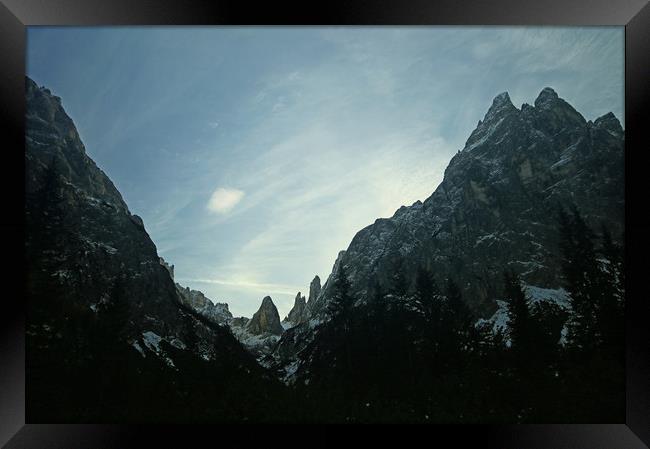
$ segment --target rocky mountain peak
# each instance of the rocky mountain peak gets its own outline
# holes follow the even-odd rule
[[[71,140],[72,139],[79,140],[78,135],[73,122],[63,109],[60,97],[53,95],[50,90],[44,87],[38,87],[34,81],[25,76],[26,95],[26,99],[30,106],[28,113],[29,116],[36,116],[45,121],[40,124],[48,123],[50,131],[55,131],[55,135],[60,138]],[[74,148],[85,152],[83,144]]]
[[[67,209],[79,206],[78,202],[84,202],[86,206],[93,207],[109,212],[124,212],[130,221],[138,225],[138,219],[133,218],[121,195],[111,181],[87,154],[74,124],[63,108],[60,97],[55,96],[46,88],[37,86],[32,80],[26,77],[26,132],[25,139],[27,147],[32,150],[26,152],[26,195],[32,195],[44,191],[46,182],[48,190],[68,191],[65,197]]]
[[[497,140],[510,130],[517,127],[517,122],[521,121],[521,111],[513,105],[507,92],[503,92],[496,96],[484,117],[478,124],[467,140],[463,151],[471,151],[477,148],[482,147],[484,143],[493,140]]]
[[[608,113],[598,118],[594,121],[594,125],[599,128],[604,129],[612,133],[617,136],[623,135],[623,129],[619,120],[615,116],[612,112],[608,112]]]
[[[161,257],[159,257],[159,261],[162,266],[168,271],[172,280],[174,280],[174,266],[173,264],[169,264]]]
[[[298,292],[295,299],[293,307],[287,316],[284,321],[289,323],[295,325],[299,324],[307,319],[306,306],[306,300],[305,296],[301,295],[301,292]]]
[[[492,104],[488,110],[484,118],[483,123],[488,122],[488,123],[496,120],[500,120],[505,115],[518,111],[516,107],[513,104],[508,93],[509,92],[502,92],[496,96],[493,100]]]
[[[215,303],[204,295],[201,291],[191,289],[176,283],[176,286],[180,302],[187,307],[216,324],[226,324],[231,321],[233,317],[230,311],[227,303]],[[172,272],[173,274],[173,265],[171,265]]]
[[[324,309],[325,302],[323,296],[324,291],[327,290],[329,284],[330,284],[334,274],[337,272],[339,264],[343,262],[346,254],[346,250],[341,250],[338,254],[336,259],[334,263],[332,271],[327,280],[321,289],[313,289],[318,291],[318,295],[311,297],[311,287],[310,290],[310,301],[308,304],[310,314],[312,315],[321,313]],[[313,285],[318,277],[318,284],[320,284],[320,279],[317,275],[312,283]]]
[[[559,99],[558,95],[553,89],[549,87],[545,87],[540,93],[534,102],[535,107],[541,107],[546,106],[551,104],[555,101]]]
[[[496,107],[496,106],[512,104],[510,97],[507,91],[505,91],[494,97],[492,107]]]
[[[250,334],[257,335],[268,334],[281,335],[283,331],[278,311],[270,296],[267,296],[263,298],[261,306],[246,325],[246,329]]]
[[[308,304],[312,304],[316,299],[320,293],[321,289],[321,281],[318,275],[316,275],[311,282],[310,285],[308,300]]]
[[[522,108],[525,119],[533,123],[534,127],[550,136],[556,136],[561,133],[563,139],[562,144],[568,145],[572,143],[574,137],[583,132],[587,122],[584,117],[562,98],[550,87],[545,87],[534,101],[534,108]]]
[[[382,287],[388,285],[397,261],[401,260],[407,283],[412,284],[419,266],[425,266],[438,273],[450,272],[463,287],[463,295],[478,315],[493,313],[493,298],[498,292],[498,278],[503,267],[512,267],[529,284],[558,288],[558,265],[556,261],[557,227],[554,211],[557,204],[574,204],[595,223],[603,220],[615,236],[619,234],[622,214],[623,135],[612,131],[595,133],[591,130],[619,129],[613,116],[605,115],[590,127],[578,112],[549,88],[543,90],[533,106],[528,105],[520,110],[513,106],[506,92],[494,98],[484,121],[480,122],[468,140],[464,150],[454,156],[446,170],[443,182],[424,203],[400,208],[390,219],[381,219],[357,233],[346,251],[339,254],[332,273],[340,263],[344,264],[355,293],[361,297],[365,294],[369,280],[377,279]],[[316,303],[309,306],[313,317],[320,317],[331,296],[329,278]]]
[[[178,376],[180,351],[185,351],[183,360],[224,360],[222,367],[238,376],[248,375],[245,369],[255,369],[255,361],[228,331],[209,322],[197,308],[188,307],[187,300],[215,308],[201,293],[180,288],[187,296],[183,296],[173,281],[172,267],[161,259],[140,218],[131,214],[114,184],[87,154],[72,121],[65,111],[59,98],[26,78],[25,151],[25,253],[28,268],[26,289],[30,305],[27,344],[31,364],[39,369],[48,360],[47,370],[37,375],[44,379],[48,377],[59,379],[47,385],[48,390],[76,394],[81,383],[105,374],[107,365],[95,363],[103,353],[117,354],[133,372],[141,373],[155,366],[154,375]],[[66,342],[71,342],[69,331],[73,328],[83,330],[75,333],[74,343],[56,347],[53,343],[60,337]],[[65,356],[70,350],[78,355],[74,367],[85,367],[71,371]],[[113,391],[130,390],[135,384],[112,378],[118,384]],[[54,410],[60,399],[53,396],[47,409]],[[45,335],[37,330],[46,327],[53,330]],[[96,388],[100,383],[94,383],[89,389]],[[225,314],[228,308],[219,306]]]

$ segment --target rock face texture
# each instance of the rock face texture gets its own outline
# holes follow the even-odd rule
[[[321,291],[321,283],[320,276],[316,275],[310,284],[309,295],[308,300],[308,304],[312,304],[315,302]]]
[[[67,301],[78,301],[80,306],[95,311],[111,303],[114,290],[124,295],[132,311],[128,318],[128,338],[138,339],[137,331],[142,329],[166,336],[172,328],[179,327],[182,317],[175,305],[178,297],[168,270],[160,264],[155,246],[149,237],[140,218],[131,214],[118,191],[110,180],[87,155],[74,125],[61,106],[61,101],[46,89],[38,88],[31,80],[27,80],[26,164],[26,184],[27,256],[31,266],[28,284],[36,297],[46,291],[44,286],[51,286],[62,293],[70,290],[78,295]]]
[[[194,387],[188,386],[180,373],[205,372],[213,378],[246,380],[249,385],[273,385],[271,379],[226,328],[214,324],[186,306],[174,283],[172,266],[163,265],[140,217],[132,214],[112,182],[87,154],[74,124],[62,107],[60,98],[26,78],[25,218],[26,291],[29,303],[26,329],[29,419],[46,422],[131,421],[144,419],[191,419],[191,414],[209,413],[216,420],[220,415],[220,388],[235,391],[239,389],[231,380],[215,387],[213,380],[204,395],[213,405],[201,405],[198,398],[192,407],[176,408],[156,404],[156,398],[165,397],[165,405],[182,400],[186,388],[203,388],[199,377],[193,377]],[[232,403],[228,420],[238,414],[237,405]],[[198,299],[189,292],[190,300]],[[242,390],[242,400],[248,393]]]
[[[284,331],[277,309],[271,298],[268,296],[263,299],[259,309],[250,319],[243,317],[234,318],[229,322],[231,330],[234,336],[260,361],[273,351],[277,342]]]
[[[464,298],[479,317],[488,318],[495,314],[503,270],[509,268],[515,271],[526,284],[551,289],[561,288],[558,237],[558,208],[576,206],[591,227],[598,230],[603,223],[618,240],[624,229],[624,130],[611,112],[589,122],[551,88],[544,88],[532,105],[525,104],[519,109],[513,105],[507,93],[498,94],[462,149],[451,159],[441,183],[429,198],[398,209],[391,218],[379,219],[356,234],[346,251],[340,252],[332,272],[342,263],[350,281],[353,296],[359,301],[369,297],[369,286],[375,283],[385,290],[389,289],[394,272],[399,269],[404,275],[407,287],[412,286],[419,266],[430,270],[439,282],[450,276],[460,285]],[[314,323],[327,319],[327,307],[331,294],[331,274],[321,292],[308,300],[310,321],[287,331],[279,342],[273,355],[277,363],[286,366],[294,363],[295,355],[312,341]]]
[[[195,311],[216,324],[224,325],[228,325],[230,321],[233,317],[229,310],[227,303],[214,303],[200,291],[192,290],[188,287],[183,288],[180,284],[176,283],[177,289],[181,303]]]
[[[306,305],[306,301],[305,297],[301,295],[301,292],[298,292],[294,302],[294,306],[293,307],[283,322],[289,325],[294,326],[303,322],[308,318],[307,310]]]
[[[281,335],[283,331],[278,311],[272,300],[269,296],[263,298],[260,308],[246,325],[246,328],[249,333],[253,335],[261,335],[266,334]]]
[[[159,259],[161,265],[166,268],[169,273],[173,281],[174,279],[174,266],[172,263],[171,265],[166,262],[161,256]]]
[[[379,219],[356,234],[341,260],[347,270],[354,291],[361,297],[365,294],[370,281],[375,280],[384,286],[397,265],[404,270],[408,284],[412,284],[418,266],[426,267],[441,278],[451,276],[459,283],[472,308],[480,315],[486,316],[495,310],[496,284],[504,268],[510,267],[528,284],[556,288],[561,282],[558,263],[557,216],[558,207],[575,205],[594,229],[599,229],[603,222],[617,238],[624,230],[624,133],[618,120],[610,112],[591,123],[549,88],[544,88],[532,105],[525,104],[519,109],[513,105],[507,93],[498,94],[482,120],[471,134],[463,150],[453,157],[446,170],[443,181],[429,198],[401,208],[389,219]],[[327,284],[310,309],[317,314],[322,313],[329,296]]]

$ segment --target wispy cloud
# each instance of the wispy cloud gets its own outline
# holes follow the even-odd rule
[[[224,285],[228,286],[241,287],[256,290],[263,293],[271,294],[275,293],[284,294],[295,294],[301,287],[293,285],[288,285],[268,283],[261,283],[253,281],[218,279],[201,279],[183,278],[178,280],[182,282],[186,282],[210,284]]]
[[[161,254],[176,266],[177,278],[218,301],[228,301],[233,312],[249,316],[258,308],[261,297],[271,293],[282,314],[287,313],[298,290],[306,290],[314,274],[326,279],[339,250],[346,248],[356,232],[379,217],[389,217],[400,207],[428,197],[438,185],[451,156],[461,148],[497,93],[507,90],[516,105],[532,102],[542,87],[551,86],[590,120],[611,110],[623,119],[623,28],[438,27],[342,28],[210,28],[67,30],[29,29],[28,72],[40,83],[54,86],[77,123],[89,152],[114,181],[136,213],[141,215]],[[111,62],[109,71],[96,70],[107,57]]]

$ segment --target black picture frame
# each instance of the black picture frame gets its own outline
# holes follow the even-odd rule
[[[650,219],[643,217],[645,184],[643,159],[649,148],[643,120],[647,107],[650,87],[650,7],[647,0],[607,1],[574,0],[430,1],[425,0],[395,1],[349,1],[338,4],[322,2],[316,5],[309,2],[283,7],[271,2],[252,5],[246,2],[159,0],[55,0],[0,0],[0,47],[3,61],[0,65],[0,112],[3,124],[2,181],[5,205],[0,223],[0,233],[5,263],[5,284],[0,316],[0,444],[10,448],[172,446],[187,447],[189,437],[203,436],[216,445],[213,426],[189,428],[178,426],[64,425],[25,423],[25,306],[23,298],[24,259],[23,254],[24,228],[23,161],[19,148],[24,147],[24,90],[26,27],[41,25],[341,25],[616,25],[625,27],[626,229],[627,299],[626,303],[627,407],[625,423],[602,423],[571,425],[497,425],[437,426],[413,429],[428,434],[428,442],[451,441],[456,446],[515,448],[647,448],[650,443],[650,325],[650,306],[641,285],[643,278],[633,271],[642,272],[650,228]],[[232,435],[249,440],[267,435],[286,438],[293,430],[254,432],[233,428]],[[394,428],[389,426],[371,430],[375,437],[394,435]],[[313,429],[308,431],[324,441],[333,436],[332,432]]]

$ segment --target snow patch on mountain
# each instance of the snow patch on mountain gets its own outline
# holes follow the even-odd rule
[[[570,297],[567,291],[562,288],[553,289],[540,287],[526,284],[522,284],[529,306],[541,302],[549,302],[557,305],[567,312],[571,309],[570,301]],[[508,302],[504,300],[496,299],[497,309],[491,317],[487,319],[480,319],[476,321],[475,326],[480,327],[487,326],[495,334],[499,332],[505,333],[505,344],[509,347],[512,341],[507,337],[508,323]],[[559,342],[566,341],[566,325],[562,331],[562,336]]]
[[[165,339],[154,332],[150,331],[142,332],[142,337],[144,345],[150,350],[161,358],[166,364],[172,368],[176,368],[172,360],[164,351],[160,346],[160,344]],[[141,353],[143,353],[142,349],[138,344],[138,347],[134,346],[137,350],[139,348]]]

